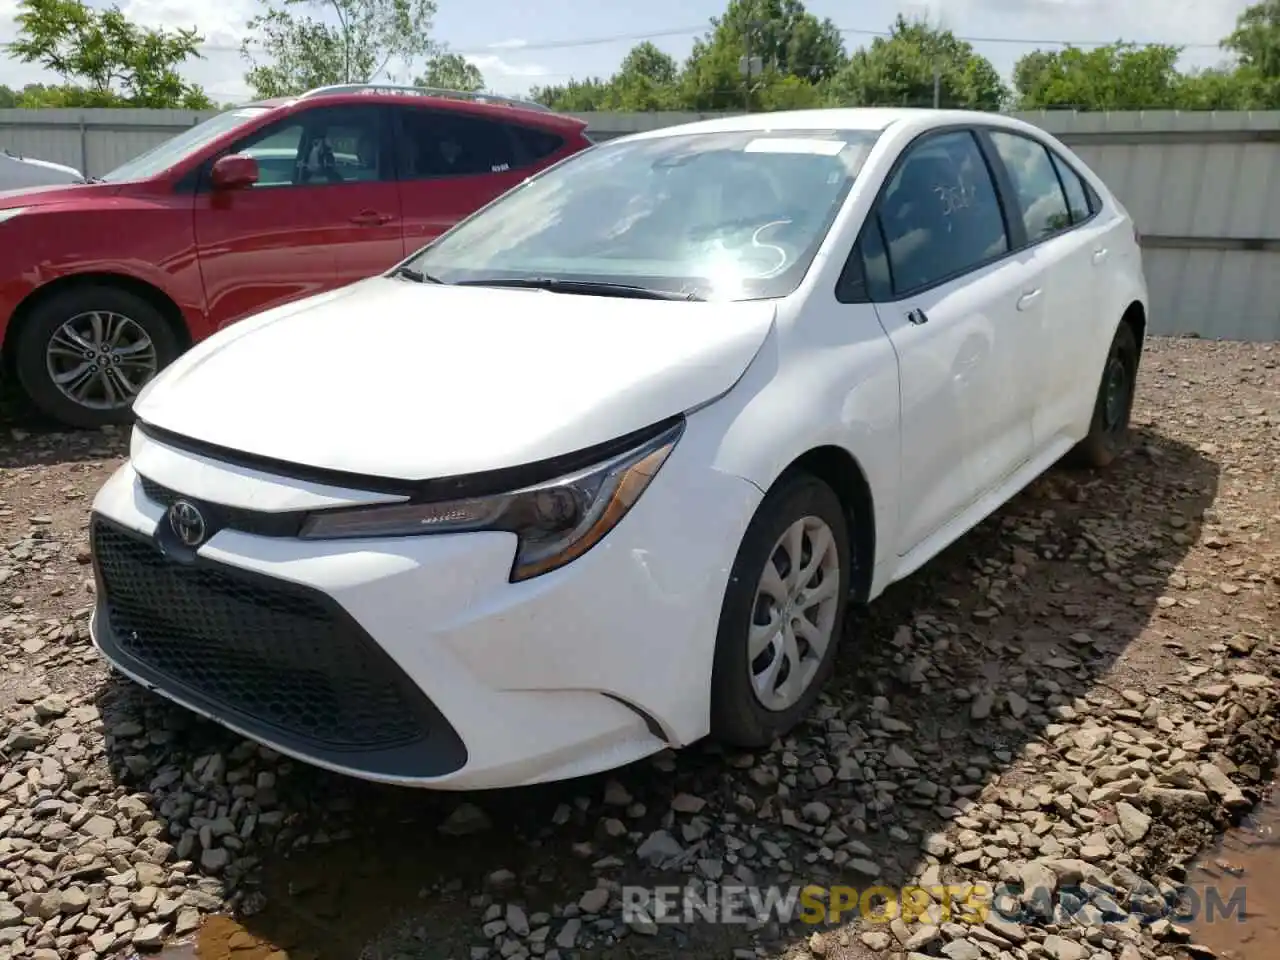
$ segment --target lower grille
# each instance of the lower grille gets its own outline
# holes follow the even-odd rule
[[[100,599],[114,647],[180,696],[186,692],[222,713],[239,715],[244,729],[258,728],[330,750],[386,750],[426,739],[430,705],[403,673],[337,605],[307,588],[200,561],[191,566],[167,558],[155,545],[95,518],[92,528],[93,553],[101,591]],[[453,731],[442,723],[446,737]]]

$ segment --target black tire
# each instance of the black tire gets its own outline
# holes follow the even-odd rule
[[[53,337],[65,323],[83,314],[96,311],[107,312],[128,318],[145,332],[154,348],[156,373],[177,358],[180,351],[178,340],[171,325],[156,307],[142,297],[119,287],[98,284],[72,287],[37,304],[22,326],[15,347],[15,373],[25,395],[40,413],[65,425],[89,429],[111,424],[127,424],[133,421],[132,401],[116,407],[97,407],[78,402],[63,392],[54,381],[47,364],[47,351]]]
[[[1123,321],[1118,327],[1110,348],[1099,385],[1089,432],[1084,439],[1069,452],[1066,459],[1069,465],[1084,468],[1103,468],[1109,466],[1122,451],[1127,441],[1138,367],[1139,349],[1132,327]]]
[[[843,628],[850,587],[852,563],[848,521],[838,497],[826,483],[806,473],[795,473],[780,480],[764,499],[746,531],[731,572],[722,607],[715,651],[711,695],[711,736],[731,746],[749,749],[764,748],[794,727],[812,707],[834,667],[836,651]],[[748,634],[756,613],[756,595],[760,579],[781,537],[796,521],[812,516],[824,522],[832,533],[839,564],[834,627],[814,677],[795,704],[781,711],[765,708],[752,686],[752,668],[748,661]]]

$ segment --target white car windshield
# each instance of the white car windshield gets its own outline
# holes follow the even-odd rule
[[[237,128],[269,111],[269,107],[245,107],[219,114],[165,141],[148,151],[116,168],[101,178],[105,182],[121,182],[141,180],[158,175],[226,133]]]
[[[612,284],[698,299],[742,300],[785,296],[798,287],[880,132],[876,131],[740,131],[676,135],[601,144],[541,173],[453,228],[406,263],[409,273],[442,283],[600,287]]]

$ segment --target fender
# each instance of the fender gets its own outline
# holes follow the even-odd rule
[[[846,451],[860,467],[871,491],[876,537],[874,569],[887,569],[885,562],[896,557],[898,517],[899,426],[900,404],[896,354],[868,304],[868,323],[839,325],[838,335],[860,328],[866,332],[858,339],[807,344],[801,351],[785,327],[775,326],[736,388],[699,414],[716,420],[723,439],[712,463],[717,470],[745,479],[766,493],[790,466],[811,450],[830,446]],[[764,434],[792,438],[786,446],[760,444],[756,438]],[[832,418],[821,411],[841,410],[839,421],[829,427]]]

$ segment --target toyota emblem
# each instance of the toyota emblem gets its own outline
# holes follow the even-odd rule
[[[171,505],[168,512],[168,520],[171,529],[181,543],[188,547],[197,547],[206,537],[206,525],[204,517],[195,505],[185,500],[178,500]]]

